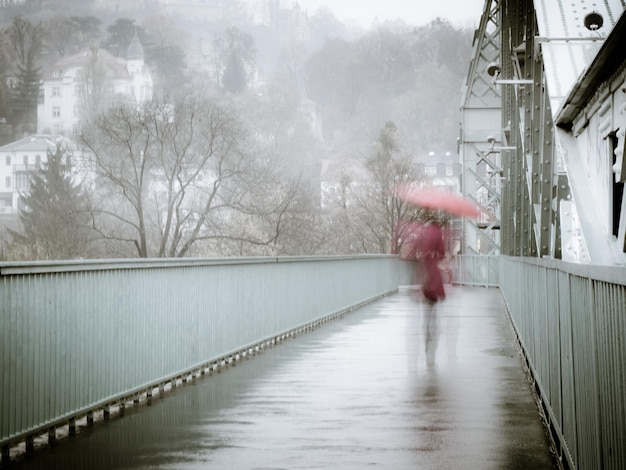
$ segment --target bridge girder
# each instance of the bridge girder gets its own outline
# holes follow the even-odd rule
[[[537,26],[533,0],[487,0],[474,40],[474,52],[468,75],[466,93],[462,107],[461,156],[463,167],[463,191],[466,196],[480,203],[483,214],[477,224],[465,223],[464,252],[489,254],[500,253],[516,256],[538,256],[561,257],[559,203],[569,195],[567,177],[557,171],[553,122],[540,48],[536,48]]]

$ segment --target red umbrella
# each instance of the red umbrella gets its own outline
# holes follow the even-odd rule
[[[472,217],[478,217],[480,213],[475,204],[454,193],[430,187],[425,187],[419,188],[408,186],[401,186],[396,189],[396,196],[405,201],[426,209],[438,210],[442,210],[454,215]]]

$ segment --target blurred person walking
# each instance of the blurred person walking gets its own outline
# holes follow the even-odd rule
[[[441,224],[436,221],[431,219],[421,227],[419,241],[418,260],[422,262],[426,276],[422,286],[422,291],[424,296],[429,302],[435,303],[446,298],[443,280],[439,264],[445,257],[445,247],[443,237],[443,232]]]

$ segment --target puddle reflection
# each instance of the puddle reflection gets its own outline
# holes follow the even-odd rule
[[[460,326],[460,319],[455,310],[454,302],[449,300],[433,303],[422,300],[418,293],[412,296],[413,310],[407,314],[406,338],[407,352],[407,358],[409,362],[409,370],[413,372],[424,369],[431,371],[444,365],[455,363],[457,358],[457,348]]]

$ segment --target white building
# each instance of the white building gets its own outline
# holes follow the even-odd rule
[[[43,75],[38,108],[38,133],[70,135],[77,130],[81,118],[88,109],[90,99],[102,106],[102,101],[111,102],[116,99],[132,100],[136,103],[142,103],[152,98],[153,82],[150,72],[144,63],[144,51],[136,35],[128,48],[127,59],[119,58],[102,49],[85,50],[77,54],[62,59]]]
[[[32,135],[0,147],[0,214],[14,214],[18,212],[19,206],[19,195],[29,189],[30,175],[41,168],[41,164],[47,161],[48,151],[55,152],[58,144],[71,150],[73,146],[69,140],[60,136],[46,135]],[[69,151],[68,155],[73,154]]]

